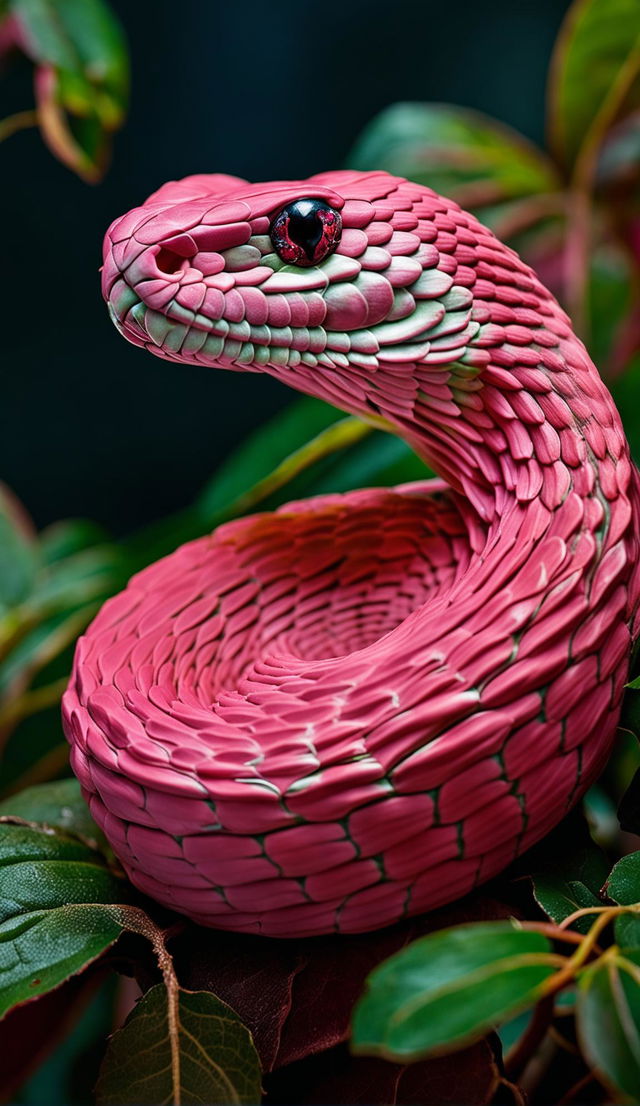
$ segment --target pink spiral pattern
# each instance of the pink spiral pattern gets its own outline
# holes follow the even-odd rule
[[[171,360],[268,373],[401,433],[443,478],[402,487],[324,496],[227,524],[141,572],[100,613],[79,644],[63,710],[72,763],[94,815],[135,885],[156,899],[206,925],[278,936],[369,930],[450,901],[494,875],[555,825],[602,769],[615,733],[640,598],[639,483],[613,402],[563,312],[527,266],[474,218],[423,187],[384,174],[333,173],[303,181],[252,185],[228,177],[203,176],[168,185],[111,227],[105,241],[104,291],[117,326],[129,340]],[[304,270],[280,262],[269,240],[269,225],[285,203],[312,195],[341,211],[343,236],[333,255]]]

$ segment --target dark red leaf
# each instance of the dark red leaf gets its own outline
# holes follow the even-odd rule
[[[378,932],[352,936],[332,936],[288,941],[220,933],[191,926],[172,947],[180,984],[191,990],[210,990],[230,1005],[251,1030],[265,1073],[316,1053],[324,1052],[347,1039],[353,1006],[363,989],[365,979],[373,967],[415,938],[433,930],[470,921],[506,918],[515,912],[509,906],[479,894],[444,910]]]
[[[484,1040],[452,1056],[440,1057],[407,1066],[396,1065],[380,1059],[350,1056],[346,1045],[339,1045],[329,1051],[281,1069],[265,1081],[267,1103],[276,1102],[281,1106],[296,1103],[300,1106],[324,1106],[328,1102],[340,1106],[423,1106],[427,1103],[431,1106],[482,1106],[491,1101],[499,1079],[498,1067],[489,1040]]]

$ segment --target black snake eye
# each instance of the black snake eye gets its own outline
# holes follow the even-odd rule
[[[342,231],[342,220],[340,214],[325,202],[314,198],[302,198],[286,205],[273,220],[270,230],[271,241],[277,254],[284,262],[305,267],[316,265],[335,249],[340,240]]]

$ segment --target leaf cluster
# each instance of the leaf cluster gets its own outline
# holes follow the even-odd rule
[[[128,106],[129,86],[129,64],[127,46],[123,31],[105,0],[3,0],[0,7],[0,53],[23,53],[34,65],[35,108],[9,117],[0,122],[0,140],[25,127],[37,124],[47,145],[58,159],[85,180],[92,183],[101,179],[108,165],[112,135],[123,123]]]

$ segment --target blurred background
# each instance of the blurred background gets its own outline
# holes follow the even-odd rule
[[[138,204],[164,181],[195,172],[225,172],[256,180],[300,177],[343,165],[358,133],[378,111],[397,100],[447,101],[475,107],[513,126],[538,143],[543,139],[546,72],[555,36],[568,6],[567,0],[462,0],[452,5],[433,0],[344,0],[336,7],[289,0],[220,3],[113,0],[131,51],[132,89],[129,117],[115,140],[112,164],[102,184],[89,186],[54,159],[33,127],[1,144],[4,205],[2,251],[4,259],[3,400],[0,472],[41,527],[68,516],[89,516],[119,535],[189,503],[218,463],[249,430],[292,399],[291,393],[265,376],[245,377],[166,363],[125,344],[110,323],[99,293],[101,239],[110,220]],[[14,59],[0,86],[4,117],[33,103],[31,62]]]

